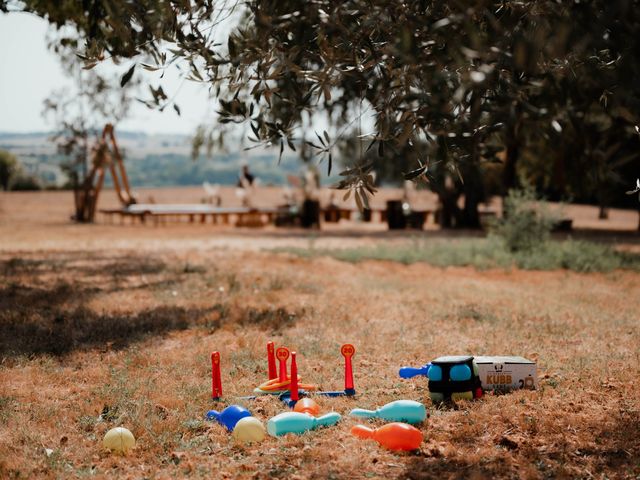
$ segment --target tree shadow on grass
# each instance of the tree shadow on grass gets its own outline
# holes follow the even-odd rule
[[[184,281],[187,274],[204,274],[206,269],[198,266],[178,269],[149,257],[130,255],[114,257],[74,252],[61,254],[50,254],[45,257],[34,256],[16,257],[0,261],[0,273],[5,283],[0,283],[0,357],[43,354],[63,355],[77,349],[108,346],[121,348],[152,335],[159,335],[175,330],[197,327],[216,329],[223,325],[239,328],[255,328],[274,331],[293,325],[298,318],[306,314],[305,308],[295,311],[272,305],[255,306],[239,305],[231,299],[205,308],[189,308],[163,305],[156,308],[130,312],[98,313],[87,307],[89,300],[115,292],[137,290],[160,291]]]
[[[436,479],[515,478],[530,477],[532,469],[541,478],[637,478],[640,474],[640,420],[634,410],[626,410],[622,408],[614,414],[611,422],[596,416],[587,420],[588,425],[581,425],[581,431],[590,433],[571,440],[572,447],[567,449],[550,441],[549,444],[531,443],[527,441],[520,443],[501,440],[497,442],[495,453],[475,462],[460,456],[449,458],[428,449],[422,451],[408,462],[404,472],[398,477],[416,480]]]
[[[44,354],[63,355],[76,349],[109,345],[115,348],[121,348],[148,336],[162,334],[175,330],[180,330],[199,324],[206,325],[208,316],[212,309],[204,309],[163,306],[158,308],[143,310],[135,314],[98,314],[82,306],[69,311],[54,308],[48,311],[39,311],[31,310],[27,312],[7,311],[0,313],[0,356]]]
[[[518,478],[517,472],[509,471],[497,460],[488,464],[480,465],[458,459],[437,458],[423,457],[417,457],[409,462],[405,471],[399,478],[404,478],[414,480],[420,480],[435,479],[442,480],[446,479],[495,478]]]
[[[239,306],[232,303],[218,303],[206,308],[189,308],[174,306],[161,306],[132,313],[97,313],[85,306],[86,299],[103,291],[99,289],[88,289],[65,283],[55,284],[49,289],[12,283],[0,290],[0,357],[44,354],[63,355],[78,349],[109,346],[118,349],[153,335],[160,335],[176,330],[181,330],[193,327],[202,327],[214,330],[223,325],[239,328],[253,327],[274,332],[290,326],[307,313],[305,309],[290,311],[284,308]]]
[[[44,274],[59,271],[64,271],[72,275],[83,277],[104,276],[119,277],[160,274],[167,269],[167,265],[158,258],[150,256],[137,256],[132,254],[112,256],[80,251],[81,252],[66,252],[62,254],[49,255],[45,258],[13,257],[0,261],[0,273],[6,278],[28,275],[33,276],[40,276]]]
[[[206,325],[207,318],[214,309],[190,308],[166,306],[129,313],[97,313],[86,307],[87,301],[99,295],[126,289],[147,288],[153,290],[181,280],[169,272],[170,278],[158,278],[157,274],[165,273],[166,265],[162,262],[151,258],[131,255],[112,257],[79,252],[43,257],[16,257],[0,261],[0,272],[6,283],[0,289],[0,356],[45,354],[62,355],[77,349],[108,345],[118,349],[152,334],[156,335],[200,324]],[[138,278],[144,275],[151,275],[152,281],[145,281],[143,285],[133,286],[125,283],[121,286],[114,280]],[[64,273],[69,280],[59,280],[59,273]]]

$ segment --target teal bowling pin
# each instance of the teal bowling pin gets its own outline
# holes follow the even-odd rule
[[[426,409],[422,403],[410,400],[397,400],[389,403],[374,411],[362,409],[353,409],[350,414],[353,416],[364,418],[378,418],[392,422],[404,422],[414,424],[424,421],[426,417]]]
[[[341,418],[340,414],[335,412],[331,412],[320,417],[315,418],[304,413],[294,412],[285,412],[272,417],[267,423],[267,432],[273,436],[280,436],[289,433],[301,434],[314,429],[320,426],[328,426],[335,425]]]

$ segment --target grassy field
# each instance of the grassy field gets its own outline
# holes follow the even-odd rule
[[[333,233],[313,239],[293,231],[286,237],[267,231],[235,234],[198,227],[73,226],[54,216],[24,221],[5,214],[0,217],[0,413],[0,478],[176,478],[188,476],[195,478],[636,478],[640,473],[640,387],[636,380],[640,356],[640,273],[618,268],[605,273],[435,266],[426,263],[359,259],[358,264],[320,254],[305,258],[273,248],[307,248],[311,240],[319,250],[336,247],[402,249],[413,244],[395,235]],[[320,400],[322,410],[346,414],[339,425],[300,436],[272,437],[253,447],[236,446],[222,427],[203,421],[205,411],[236,402],[266,378],[265,344],[270,340],[298,351],[302,380],[339,390],[344,382],[339,345],[353,342],[357,398]],[[537,360],[541,387],[438,409],[430,404],[425,380],[401,380],[396,372],[401,365],[419,365],[443,354],[515,354]],[[349,409],[374,407],[402,398],[424,401],[431,416],[421,427],[426,442],[417,453],[395,454],[350,436]],[[125,458],[102,451],[101,438],[108,429],[122,424],[137,436],[137,448]],[[218,403],[210,401],[209,355],[214,349],[221,352],[225,400]],[[262,398],[244,404],[264,422],[284,409],[275,398]]]
[[[377,260],[390,261],[408,264],[423,262],[442,267],[457,266],[471,266],[481,269],[500,268],[504,269],[519,268],[525,270],[544,270],[565,269],[578,272],[608,272],[619,269],[640,271],[640,254],[630,251],[620,251],[611,246],[589,241],[577,241],[571,240],[557,241],[551,240],[531,251],[510,252],[504,245],[500,238],[490,236],[489,238],[426,239],[416,239],[398,244],[386,245],[382,244],[371,247],[321,249],[315,248],[312,241],[308,247],[287,247],[274,249],[275,252],[290,253],[305,258],[329,256],[346,262],[358,263],[367,260]]]

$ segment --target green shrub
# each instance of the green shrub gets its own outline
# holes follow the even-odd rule
[[[366,260],[385,260],[408,264],[419,262],[426,262],[436,266],[473,266],[480,269],[516,267],[527,270],[542,270],[565,269],[581,272],[605,272],[620,268],[640,270],[640,254],[618,252],[609,246],[585,241],[550,241],[550,232],[559,218],[550,212],[546,203],[539,200],[531,187],[520,190],[511,190],[505,201],[505,218],[494,223],[490,235],[486,239],[415,240],[399,244],[380,245],[369,248],[325,250],[314,248],[312,243],[308,249],[280,249],[284,251],[305,257],[330,256],[339,260],[355,263]]]
[[[15,176],[11,181],[10,188],[13,191],[34,191],[41,190],[42,186],[39,180],[35,177],[31,175],[26,174],[23,172],[18,172]]]
[[[17,159],[13,154],[8,151],[4,150],[0,150],[0,187],[4,190],[8,190],[10,183],[12,179],[15,175],[19,168],[19,165]]]
[[[508,250],[512,252],[531,252],[542,247],[548,240],[552,229],[558,218],[549,211],[545,202],[540,201],[532,187],[528,187],[518,190],[510,190],[508,195],[505,199],[504,217],[495,222],[491,230],[492,234],[501,239]]]

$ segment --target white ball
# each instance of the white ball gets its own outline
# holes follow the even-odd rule
[[[135,447],[135,439],[132,433],[128,429],[121,427],[110,429],[105,435],[103,441],[103,446],[107,449],[119,453],[126,454],[131,449]]]

